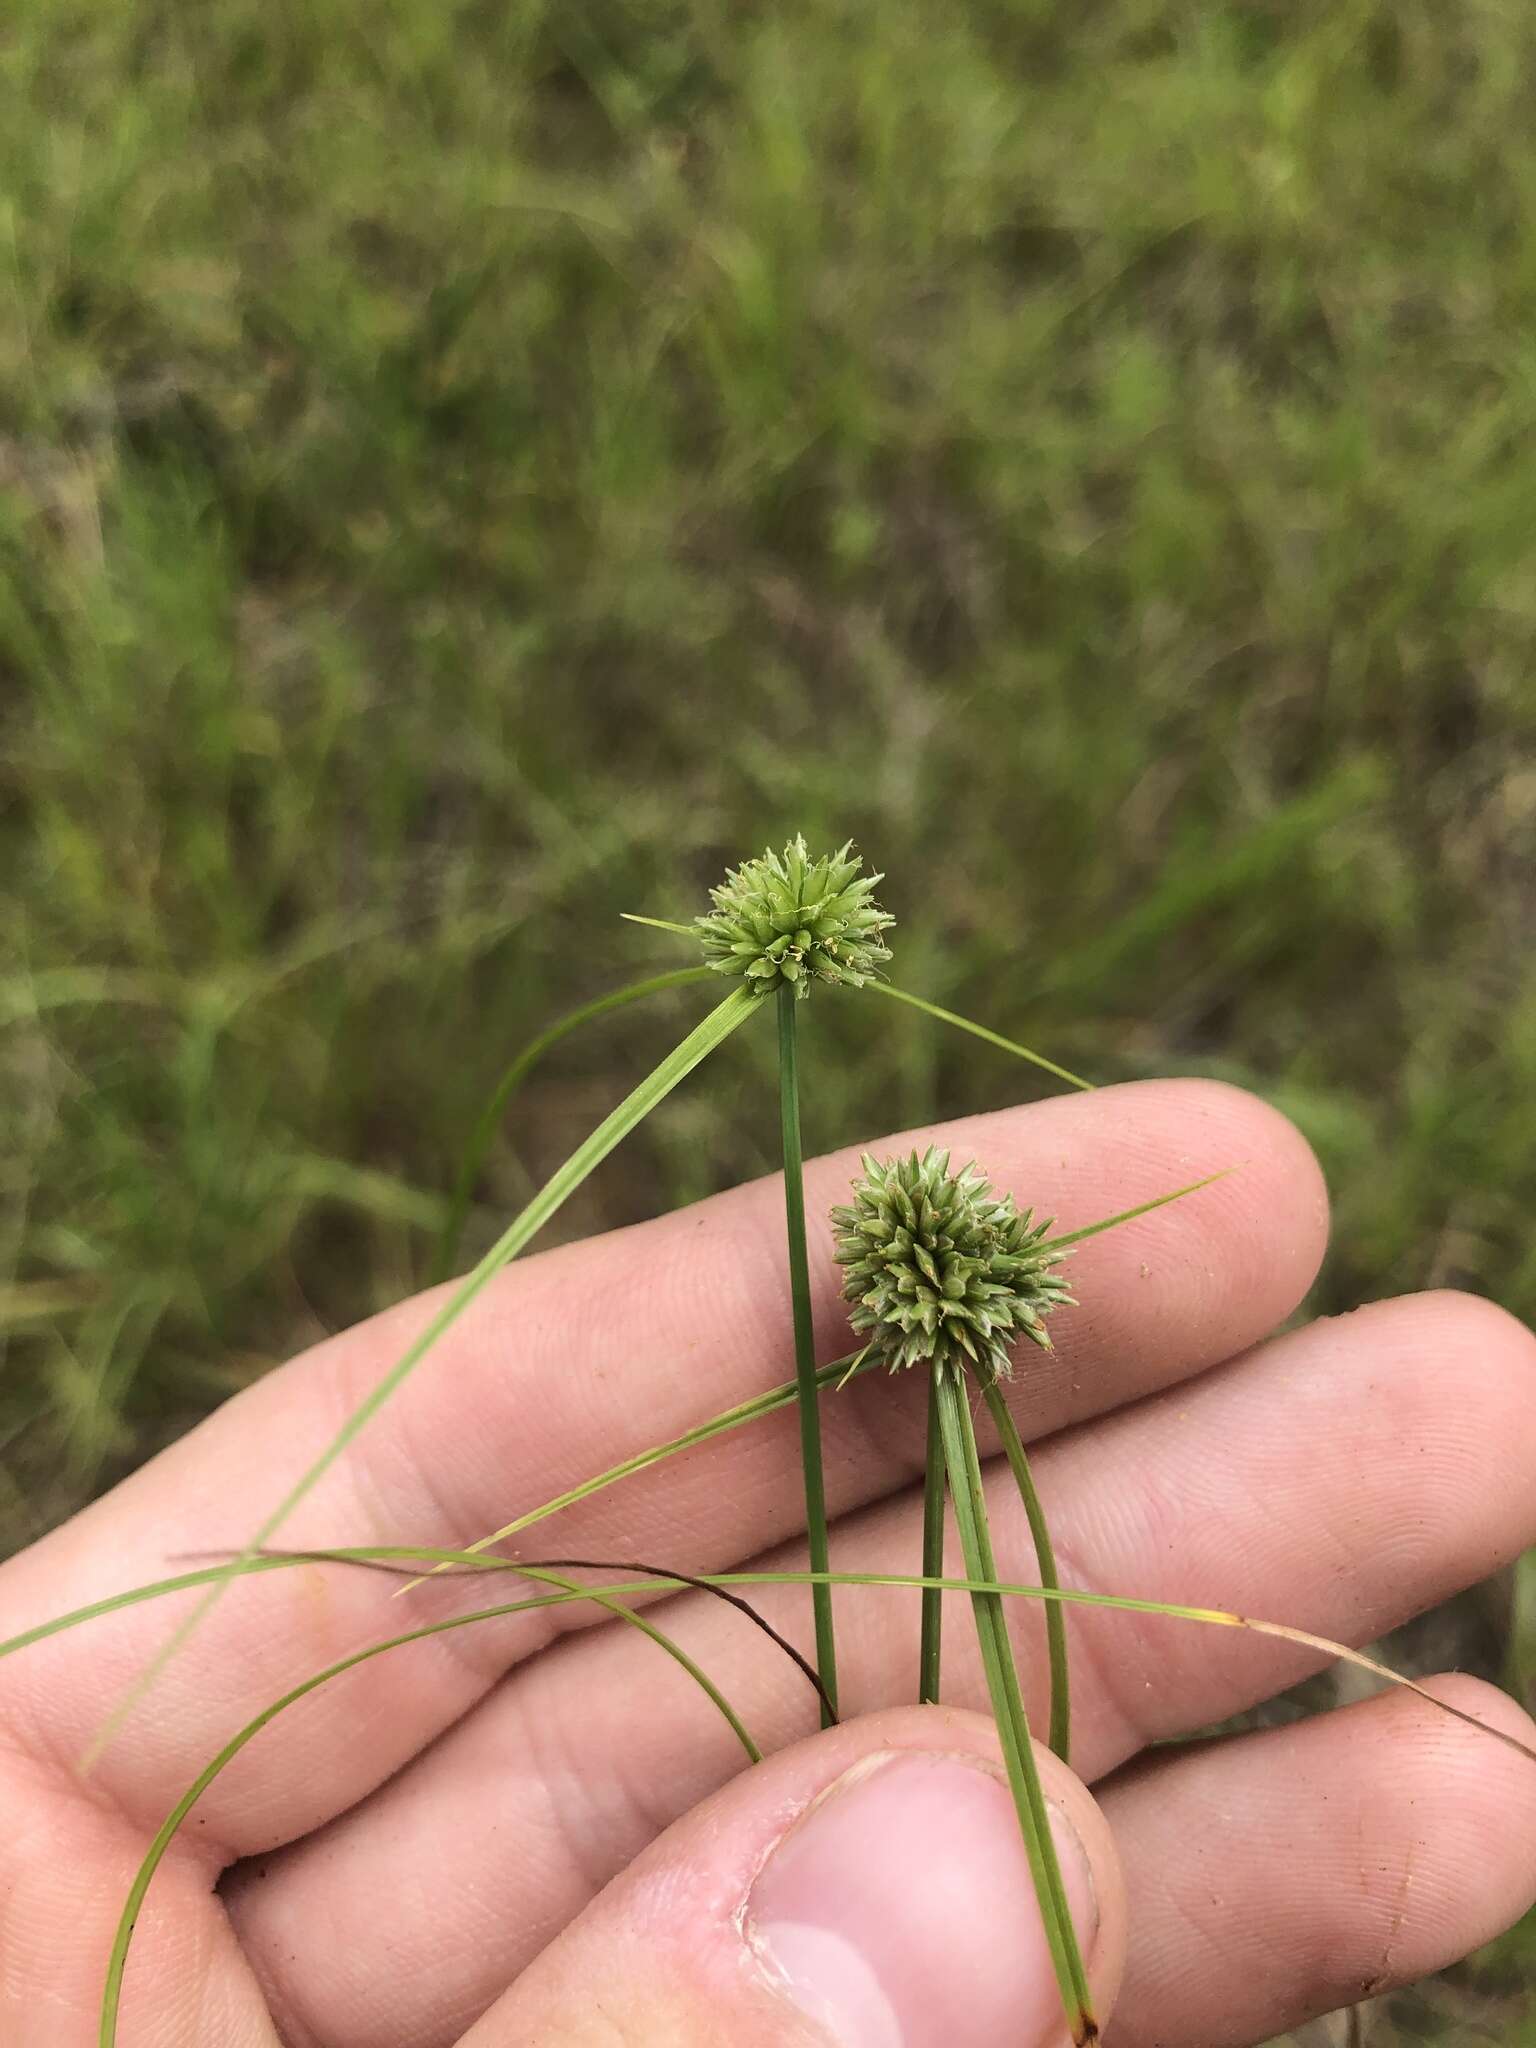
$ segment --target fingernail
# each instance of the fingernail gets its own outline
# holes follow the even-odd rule
[[[1045,2048],[1068,2039],[1063,2010],[1011,1794],[1005,1780],[976,1760],[939,1751],[875,1754],[832,1785],[779,1842],[760,1873],[748,1902],[747,1929],[760,1958],[788,1996],[845,2048]],[[1079,1943],[1086,1957],[1098,1926],[1088,1854],[1063,1813],[1050,1804],[1050,1821]]]

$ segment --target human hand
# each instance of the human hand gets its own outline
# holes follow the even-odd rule
[[[659,1598],[652,1612],[729,1694],[770,1756],[752,1772],[703,1698],[632,1631],[581,1605],[474,1626],[394,1652],[314,1692],[255,1740],[196,1807],[150,1889],[127,1974],[121,2048],[872,2048],[1042,2048],[1065,2037],[963,1603],[951,1596],[943,1708],[915,1708],[915,1592],[850,1588],[837,1594],[844,1726],[815,1735],[815,1698],[771,1643],[702,1592]],[[1536,1344],[1501,1310],[1456,1294],[1420,1295],[1269,1337],[1307,1291],[1325,1240],[1324,1192],[1302,1141],[1262,1103],[1211,1083],[1144,1083],[967,1120],[936,1135],[1068,1229],[1240,1160],[1241,1173],[1081,1247],[1052,1356],[1024,1355],[1011,1393],[1069,1585],[1244,1610],[1359,1644],[1489,1572],[1536,1539]],[[1257,1703],[1314,1667],[1296,1645],[1154,1617],[1071,1609],[1077,1778],[1040,1754],[1095,1994],[1116,2048],[1242,2044],[1449,1962],[1517,1917],[1536,1893],[1536,1769],[1512,1751],[1401,1693],[1278,1730],[1187,1748],[1151,1748]],[[282,1529],[287,1547],[407,1541],[458,1547],[511,1514],[786,1377],[789,1345],[781,1196],[775,1181],[513,1267],[482,1298]],[[436,1580],[393,1605],[387,1577],[315,1564],[234,1585],[83,1783],[72,1765],[170,1624],[157,1604],[101,1618],[0,1664],[0,2038],[11,2048],[85,2048],[117,1916],[150,1834],[221,1742],[277,1695],[348,1651],[465,1604],[463,1581]],[[0,1635],[171,1570],[178,1553],[238,1547],[431,1313],[423,1297],[342,1335],[258,1383],[88,1511],[0,1570]],[[804,1564],[796,1420],[784,1411],[594,1496],[540,1532],[535,1552],[645,1558],[693,1571]],[[916,1375],[862,1378],[823,1402],[835,1569],[914,1571],[920,1548],[923,1392]],[[998,1460],[989,1509],[1004,1576],[1036,1576],[1018,1497]],[[827,1235],[812,1233],[819,1357],[848,1348]],[[1038,1611],[1010,1603],[1032,1720],[1043,1725],[1044,1664]],[[1531,1724],[1490,1687],[1446,1677],[1442,1696],[1528,1741]],[[752,1593],[767,1618],[809,1648],[809,1601],[802,1585]],[[812,1216],[843,1196],[854,1161],[842,1155],[807,1169]]]

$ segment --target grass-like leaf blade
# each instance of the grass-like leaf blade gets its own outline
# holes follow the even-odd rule
[[[799,1380],[783,1383],[763,1394],[747,1400],[672,1439],[635,1454],[523,1514],[466,1547],[469,1555],[483,1552],[613,1484],[732,1429],[782,1409],[799,1398]],[[850,1353],[815,1372],[818,1391],[837,1388],[871,1367],[872,1359],[862,1353]],[[432,1574],[423,1574],[399,1590],[403,1595]]]
[[[614,1148],[712,1051],[755,1011],[761,998],[742,988],[735,988],[618,1104],[551,1177],[458,1286],[416,1340],[368,1394],[251,1538],[243,1555],[248,1557],[268,1543],[281,1525],[495,1275],[531,1241]],[[91,1766],[133,1707],[219,1599],[223,1586],[214,1583],[121,1699],[82,1759],[82,1769]]]
[[[638,981],[589,1001],[556,1021],[523,1048],[505,1069],[466,1143],[434,1257],[432,1278],[435,1284],[451,1277],[457,1257],[461,1235],[481,1170],[515,1094],[547,1054],[572,1033],[601,1016],[658,993],[708,980],[711,971],[703,966],[673,970]]]

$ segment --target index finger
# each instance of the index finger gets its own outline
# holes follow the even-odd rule
[[[770,1178],[663,1218],[536,1257],[502,1275],[294,1514],[283,1533],[290,1548],[399,1541],[458,1547],[525,1508],[788,1377],[792,1357],[781,1188]],[[1253,1096],[1210,1082],[1137,1083],[961,1120],[886,1142],[947,1144],[1067,1231],[1239,1161],[1243,1169],[1213,1188],[1082,1246],[1072,1272],[1083,1306],[1057,1318],[1058,1353],[1027,1360],[1016,1403],[1030,1435],[1100,1412],[1210,1365],[1261,1337],[1296,1306],[1313,1277],[1325,1237],[1325,1202],[1315,1161],[1294,1128]],[[296,1470],[304,1469],[442,1302],[439,1289],[344,1333],[258,1383],[84,1514],[0,1572],[0,1633],[164,1574],[169,1553],[240,1548]],[[97,1769],[96,1784],[138,1822],[154,1822],[232,1729],[306,1674],[463,1596],[446,1581],[391,1609],[388,1579],[313,1566],[243,1582],[185,1647]],[[203,1835],[236,1856],[295,1838],[373,1789],[550,1634],[552,1623],[529,1616],[418,1645],[392,1656],[387,1696],[367,1669],[324,1689],[290,1717],[280,1763],[257,1743],[205,1801]],[[567,1511],[551,1544],[585,1554],[650,1557],[691,1570],[725,1568],[803,1526],[795,1419],[786,1413],[729,1435]],[[113,1616],[35,1648],[0,1669],[0,1715],[25,1746],[67,1768],[170,1625],[158,1604]],[[827,1404],[827,1481],[834,1513],[880,1498],[922,1468],[921,1387],[871,1376]],[[818,1355],[831,1358],[850,1345],[828,1233],[812,1231]],[[858,1158],[846,1151],[807,1166],[807,1203],[813,1219],[841,1197]]]

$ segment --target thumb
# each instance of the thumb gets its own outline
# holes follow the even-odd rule
[[[891,1710],[817,1735],[749,1770],[669,1829],[594,1901],[462,2040],[461,2048],[762,2048],[1055,2048],[1070,2039],[993,1726],[978,1715],[932,1707]],[[1123,1887],[1107,1824],[1082,1783],[1037,1744],[1056,1846],[1101,2025],[1118,1986],[1126,1944]]]

